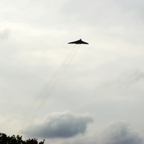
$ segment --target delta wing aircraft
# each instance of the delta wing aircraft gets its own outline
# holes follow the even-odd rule
[[[70,42],[67,44],[87,44],[89,43],[82,41],[81,39],[76,41]]]

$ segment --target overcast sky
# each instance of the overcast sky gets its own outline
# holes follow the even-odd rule
[[[46,144],[115,144],[144,144],[144,103],[144,68],[143,64],[144,60],[144,0],[54,0],[0,0],[0,96],[0,131],[9,135],[18,134],[23,135],[24,138],[36,138],[40,140],[46,139]],[[89,45],[68,45],[69,42],[81,39],[89,43]]]

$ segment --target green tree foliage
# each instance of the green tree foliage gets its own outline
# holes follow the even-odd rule
[[[34,138],[35,139],[22,140],[22,136],[16,135],[18,136],[12,135],[14,136],[7,136],[6,134],[2,133],[0,133],[0,144],[44,144],[44,141],[46,140],[44,140],[40,142],[38,142],[38,140]]]

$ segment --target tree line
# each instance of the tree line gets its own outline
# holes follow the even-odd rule
[[[16,137],[15,135],[9,136],[5,135],[7,134],[1,133],[0,134],[0,144],[44,144],[44,142],[45,140],[38,142],[38,140],[36,138],[25,140],[22,139],[22,136],[17,135]]]

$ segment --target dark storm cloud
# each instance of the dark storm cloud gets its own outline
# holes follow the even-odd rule
[[[7,39],[9,36],[9,32],[11,32],[7,29],[4,29],[6,30],[0,31],[0,41],[4,39]]]
[[[50,115],[47,116],[43,123],[36,125],[32,128],[27,129],[24,133],[29,136],[31,136],[41,138],[65,138],[72,137],[78,134],[84,134],[86,130],[87,126],[87,124],[93,121],[91,117],[87,115],[77,115],[72,113],[68,111],[67,111],[63,113],[54,113]]]

